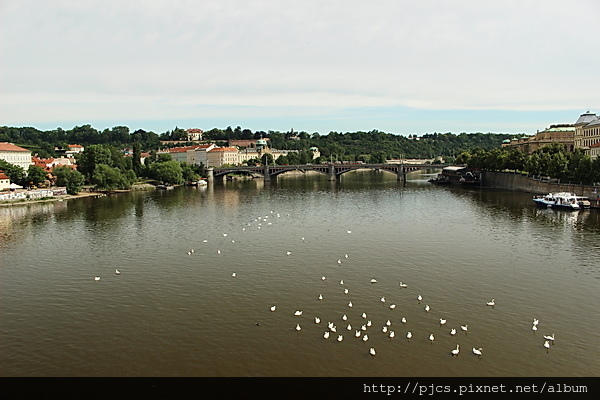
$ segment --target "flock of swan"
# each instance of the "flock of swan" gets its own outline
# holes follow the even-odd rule
[[[355,326],[350,323],[345,324],[348,320],[348,313],[342,313],[341,319],[350,335],[361,340],[365,343],[369,341],[369,328],[373,327],[373,322],[365,311],[360,314],[363,321]],[[331,338],[340,343],[344,340],[343,331],[338,332],[337,324],[328,320],[327,327],[323,332],[322,337],[326,340]],[[396,329],[389,318],[379,330],[391,340],[396,337]],[[258,217],[252,221],[257,223],[257,228],[261,229],[262,225],[272,225],[268,215]],[[544,341],[543,346],[548,352],[555,340],[553,335],[543,335]],[[472,347],[471,352],[480,359],[483,355],[483,347]],[[453,357],[457,357],[460,352],[460,344],[458,344],[448,352]],[[439,333],[429,332],[428,339],[432,346]],[[496,305],[496,299],[481,303],[493,309]],[[320,325],[323,320],[318,316],[311,316],[313,324]],[[345,295],[350,293],[343,279],[339,281]],[[345,260],[351,257],[345,254],[336,261],[340,267]],[[457,329],[453,327],[445,333],[454,338],[457,333]],[[405,338],[409,342],[414,336],[410,330],[405,330]],[[448,322],[446,318],[439,318],[439,328],[443,328]],[[539,320],[534,318],[532,328],[534,333],[538,330]],[[397,286],[400,290],[408,288],[408,283],[400,281]],[[433,310],[428,303],[422,308],[427,315]],[[299,334],[302,330],[302,322],[297,322],[294,329]],[[461,331],[468,335],[468,324],[459,325]],[[368,354],[374,357],[377,353],[375,347],[369,347]],[[305,313],[299,309],[292,314],[296,317],[302,317]],[[424,297],[419,293],[415,298],[418,304],[424,301]],[[268,308],[272,313],[279,310],[277,305],[273,304]],[[407,318],[403,315],[400,320],[404,328],[407,323]],[[350,311],[354,307],[353,303],[350,299],[346,304]],[[388,300],[384,295],[378,300],[385,305]],[[317,298],[321,303],[326,298],[320,292]],[[386,306],[393,311],[397,306],[394,302]],[[282,216],[271,211],[272,220]],[[378,283],[378,279],[372,278],[368,281],[373,285]],[[193,248],[186,252],[190,256],[196,252]],[[121,275],[121,271],[116,268],[115,275]],[[286,255],[291,256],[293,251],[287,250]],[[231,277],[236,278],[238,273],[232,272]],[[96,282],[100,280],[100,276],[93,277]],[[323,275],[320,280],[324,281],[328,278]],[[216,249],[217,254],[221,254],[221,249]],[[346,234],[351,234],[352,230],[347,230]],[[228,233],[223,233],[223,238],[227,237]],[[206,238],[202,243],[209,243]],[[305,242],[305,236],[300,239]],[[235,244],[235,239],[230,241]],[[246,230],[245,226],[242,231]]]

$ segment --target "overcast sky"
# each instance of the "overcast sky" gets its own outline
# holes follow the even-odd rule
[[[533,133],[555,123],[574,123],[580,114],[588,110],[600,114],[600,2],[596,0],[487,1],[401,0],[385,1],[193,0],[0,0],[0,126],[33,126],[43,130],[91,123],[97,130],[118,125],[161,132],[176,127],[209,129],[241,126],[252,130],[293,130],[322,133],[377,130],[400,134],[446,132]]]

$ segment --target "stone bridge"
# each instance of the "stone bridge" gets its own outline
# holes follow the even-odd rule
[[[264,177],[265,181],[269,181],[276,176],[289,171],[299,171],[303,172],[310,171],[316,171],[327,175],[330,181],[335,181],[344,173],[360,169],[369,169],[379,171],[387,171],[396,174],[398,181],[405,180],[407,173],[424,169],[436,169],[443,168],[444,165],[420,164],[373,164],[351,163],[329,163],[331,164],[283,165],[248,166],[208,168],[208,180],[211,181],[219,177],[232,173],[259,174]]]

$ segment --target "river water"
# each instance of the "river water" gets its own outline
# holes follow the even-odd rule
[[[257,180],[216,183],[204,188],[180,187],[170,191],[134,192],[99,198],[0,208],[0,376],[44,376],[355,377],[409,377],[598,376],[600,372],[600,324],[597,311],[600,289],[600,211],[567,212],[537,209],[527,193],[487,189],[431,186],[426,180],[437,171],[410,174],[406,185],[387,172],[360,171],[346,174],[336,183],[323,176],[282,176],[270,183]],[[544,334],[556,336],[549,349],[544,348]],[[538,331],[532,331],[532,319],[539,319]],[[450,352],[459,344],[460,353],[455,358]],[[471,351],[481,347],[481,358]],[[494,308],[485,304],[495,298]]]

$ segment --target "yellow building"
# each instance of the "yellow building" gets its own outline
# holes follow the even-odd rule
[[[571,124],[555,124],[540,132],[538,131],[535,135],[523,138],[515,138],[511,140],[505,140],[502,145],[502,147],[508,147],[517,148],[527,154],[531,154],[542,147],[555,143],[559,143],[563,145],[566,151],[571,152],[575,149],[575,125]]]
[[[600,156],[600,118],[594,113],[588,112],[581,114],[579,118],[574,125],[575,127],[575,147],[583,149],[592,159],[594,159]]]

